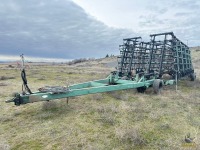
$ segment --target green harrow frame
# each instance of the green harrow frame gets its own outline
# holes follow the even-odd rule
[[[21,54],[22,62],[22,70],[21,74],[23,82],[23,88],[22,93],[16,93],[12,99],[5,102],[13,102],[18,105],[36,102],[53,100],[72,97],[90,94],[129,89],[137,89],[137,91],[143,93],[147,88],[152,87],[155,93],[160,93],[160,91],[164,85],[171,85],[175,83],[175,79],[179,79],[183,77],[189,76],[193,82],[195,78],[194,71],[191,60],[190,51],[188,47],[174,36],[173,32],[164,33],[151,35],[151,42],[143,42],[141,37],[132,38],[124,39],[123,45],[120,45],[120,55],[118,58],[118,70],[112,72],[107,78],[73,85],[67,87],[55,86],[48,86],[41,88],[36,92],[31,92],[28,86],[25,72],[24,63],[24,58]],[[171,75],[171,79],[166,80],[162,79],[165,74]],[[164,40],[155,41],[157,36],[164,36]]]

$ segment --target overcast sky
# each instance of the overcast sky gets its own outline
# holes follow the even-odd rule
[[[118,45],[122,43],[122,39],[125,38],[137,36],[142,36],[145,40],[149,40],[148,34],[155,33],[173,31],[177,37],[186,43],[188,39],[189,46],[195,46],[200,45],[200,0],[103,0],[21,0],[1,0],[0,5],[0,60],[7,56],[14,56],[19,55],[22,53],[28,56],[33,57],[59,58],[66,59],[89,57],[104,57],[107,53],[112,54],[119,54]]]

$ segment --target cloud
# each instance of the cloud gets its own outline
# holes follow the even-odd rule
[[[122,43],[123,38],[146,35],[145,40],[149,40],[149,34],[163,32],[174,31],[178,38],[185,42],[189,40],[190,47],[191,46],[199,45],[200,41],[199,38],[200,30],[199,26],[200,22],[199,16],[200,2],[197,0],[186,0],[182,1],[174,0],[169,0],[165,1],[155,0],[152,4],[152,1],[148,0],[134,2],[126,0],[126,3],[122,2],[117,2],[113,0],[104,3],[112,4],[114,5],[105,6],[105,8],[96,5],[96,1],[92,2],[88,0],[88,4],[92,3],[93,11],[96,7],[100,12],[105,11],[102,15],[106,16],[106,20],[114,20],[113,24],[122,28],[115,28],[107,25],[107,24],[96,19],[100,19],[94,14],[88,14],[89,11],[85,10],[71,0],[18,0],[1,0],[0,7],[0,55],[18,55],[22,53],[26,55],[38,57],[63,58],[67,59],[85,57],[103,57],[108,53],[119,54],[118,45]],[[97,4],[99,5],[103,2],[99,0]],[[83,3],[87,0],[81,1]],[[130,29],[123,29],[133,27]]]
[[[199,25],[200,23],[199,15],[200,3],[198,0],[188,0],[180,1],[176,0],[160,1],[155,0],[154,5],[150,5],[146,7],[149,13],[141,15],[139,19],[139,24],[141,27],[142,32],[151,33],[155,33],[169,31],[173,31],[177,37],[183,41],[185,44],[188,40],[189,42],[189,46],[192,46],[199,45],[200,43],[199,37],[200,31]]]
[[[100,57],[105,56],[106,53],[118,53],[118,46],[121,42],[123,38],[129,36],[133,32],[123,29],[116,29],[109,27],[90,16],[80,7],[71,1],[65,0],[54,0],[50,1],[46,0],[41,1],[37,0],[35,1],[19,0],[5,0],[0,3],[0,24],[1,22],[0,31],[0,54],[14,55],[18,55],[21,53],[32,56],[49,57],[71,58],[88,57]]]

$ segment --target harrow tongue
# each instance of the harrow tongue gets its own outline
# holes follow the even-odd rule
[[[12,99],[4,101],[7,103],[15,102],[13,103],[18,106],[22,103],[22,100],[19,93],[15,93],[14,97]]]

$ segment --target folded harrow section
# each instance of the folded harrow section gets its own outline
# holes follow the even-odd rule
[[[174,79],[183,77],[188,75],[190,76],[194,76],[194,70],[192,65],[190,52],[189,47],[182,42],[175,36],[173,32],[165,32],[167,33],[154,34],[150,35],[150,42],[143,42],[141,38],[135,37],[137,38],[124,39],[123,45],[120,45],[120,54],[121,54],[118,58],[118,66],[119,76],[125,76],[129,77],[135,74],[143,72],[145,74],[153,74],[161,78],[164,74],[168,74]],[[131,44],[130,40],[133,41]]]

